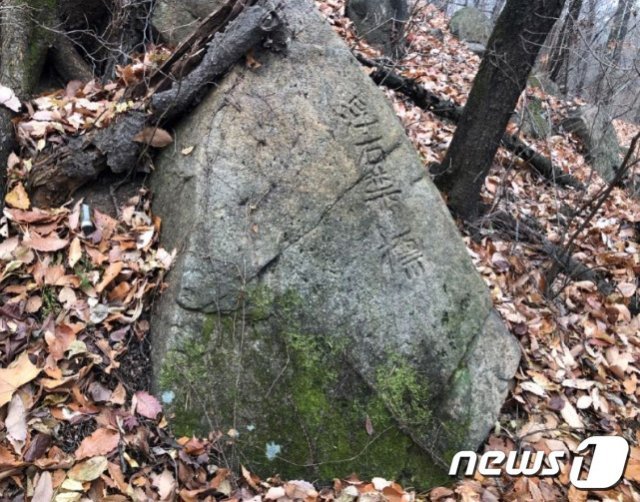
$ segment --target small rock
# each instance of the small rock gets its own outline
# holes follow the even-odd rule
[[[385,55],[392,57],[401,55],[404,51],[404,25],[408,19],[408,9],[407,0],[347,0],[346,15],[354,22],[357,33],[372,45],[381,49]]]
[[[574,133],[581,141],[586,151],[586,159],[605,181],[609,182],[614,178],[616,170],[620,165],[622,160],[619,141],[610,116],[606,108],[593,105],[585,105],[570,114],[568,118],[563,121],[561,125],[567,132]]]
[[[466,42],[466,44],[469,50],[475,54],[481,57],[483,57],[486,51],[486,46],[480,43],[472,42]]]
[[[455,12],[450,20],[449,27],[453,35],[461,40],[469,42],[475,42],[486,46],[493,29],[493,23],[483,12],[476,8],[472,7],[464,7]]]

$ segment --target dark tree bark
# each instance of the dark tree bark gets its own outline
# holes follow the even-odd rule
[[[393,57],[398,57],[403,55],[405,51],[404,44],[404,28],[409,15],[409,9],[407,0],[346,0],[346,15],[354,22],[358,34],[371,44],[381,49],[386,56]]]
[[[600,73],[598,77],[595,95],[595,100],[599,105],[608,106],[613,101],[616,90],[616,78],[617,70],[622,54],[625,40],[627,35],[629,22],[632,11],[633,3],[631,0],[619,0],[616,10],[612,20],[612,26],[608,36],[606,47],[608,60],[607,64],[602,64]]]
[[[583,27],[588,46],[592,46],[597,36],[594,34],[596,23],[596,18],[597,0],[588,0],[586,15],[586,27]],[[581,97],[584,91],[585,87],[589,64],[585,57],[580,57],[578,63],[578,67],[574,92],[576,96]]]
[[[467,220],[476,219],[479,211],[480,191],[497,151],[512,113],[523,90],[541,47],[563,8],[564,0],[509,0],[499,18],[487,46],[487,51],[477,74],[465,108],[445,158],[435,174],[438,187],[449,195],[448,201],[452,212]]]
[[[94,77],[93,70],[82,57],[77,50],[73,41],[68,37],[63,34],[56,34],[50,49],[51,60],[58,74],[65,80],[74,80],[87,81]]]
[[[140,0],[133,2],[126,0],[111,0],[112,5],[111,9],[112,13],[110,21],[104,34],[105,42],[101,56],[105,60],[102,72],[103,82],[114,78],[117,65],[125,65],[129,63],[131,54],[144,48],[144,44],[150,40],[149,35],[150,27],[149,23],[152,7],[152,0]]]

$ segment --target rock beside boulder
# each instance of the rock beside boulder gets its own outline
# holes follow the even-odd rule
[[[346,15],[354,22],[357,33],[373,46],[382,50],[385,55],[392,57],[401,55],[404,50],[404,25],[408,19],[408,9],[407,0],[348,0],[346,6]]]
[[[241,463],[261,475],[281,474],[284,478],[330,480],[356,471],[363,477],[382,476],[424,488],[446,481],[446,464],[457,450],[478,448],[495,422],[518,363],[519,347],[495,313],[485,285],[476,271],[454,223],[387,100],[354,59],[347,47],[320,18],[310,0],[289,0],[282,11],[295,34],[286,55],[255,51],[260,68],[250,69],[240,63],[177,129],[175,148],[163,151],[152,179],[155,212],[163,218],[163,246],[178,249],[178,257],[152,319],[155,390],[162,396],[178,434],[234,430],[220,442],[231,465]]]
[[[548,111],[544,106],[543,101],[535,96],[527,97],[526,105],[518,118],[521,129],[524,134],[537,139],[543,139],[549,137],[552,131],[552,123]]]
[[[586,105],[574,111],[567,119],[562,122],[562,127],[568,132],[575,134],[581,141],[586,151],[586,159],[597,172],[608,182],[614,178],[615,172],[622,162],[619,140],[611,119],[605,108],[592,105]]]
[[[469,50],[480,57],[483,57],[486,52],[486,46],[480,43],[474,42],[466,42],[466,44],[465,44]]]
[[[177,45],[193,31],[200,20],[204,18],[224,4],[224,0],[158,0],[155,5],[152,16],[152,24],[158,31],[165,42],[172,45]]]
[[[449,23],[449,27],[452,34],[461,40],[481,44],[486,47],[486,45],[493,29],[493,25],[491,21],[483,12],[476,8],[472,7],[464,7],[455,12],[451,18]]]
[[[531,87],[535,87],[540,88],[544,92],[549,95],[560,97],[562,96],[559,86],[548,77],[543,70],[538,71],[534,71],[530,76],[528,80],[528,85]]]

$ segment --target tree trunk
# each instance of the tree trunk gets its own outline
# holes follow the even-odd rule
[[[498,18],[504,6],[505,2],[505,0],[495,0],[495,3],[492,11],[491,16],[492,21],[496,21]]]
[[[596,18],[597,0],[588,0],[588,3],[586,19],[586,28],[584,28],[584,36],[587,45],[582,49],[583,53],[588,53],[594,41],[596,36],[594,35],[596,23]],[[581,56],[578,61],[578,67],[576,73],[576,83],[573,91],[576,96],[581,97],[584,91],[586,83],[589,66],[589,62],[585,56]]]
[[[344,13],[354,22],[357,33],[372,45],[381,49],[386,56],[393,57],[400,57],[405,53],[404,33],[405,24],[408,19],[409,11],[407,0],[347,0]]]
[[[629,22],[632,10],[631,1],[625,0],[619,0],[617,8],[613,18],[613,25],[609,33],[605,49],[608,56],[608,62],[602,65],[601,71],[599,75],[596,88],[595,97],[597,103],[606,106],[610,105],[614,98],[616,91],[616,82],[617,66],[619,65],[623,50],[625,40],[627,35]]]
[[[629,21],[632,9],[629,0],[620,0],[614,18],[614,23],[607,42],[607,48],[611,50],[611,61],[612,65],[616,65],[619,63],[627,33]]]
[[[100,52],[105,61],[102,71],[103,82],[114,78],[117,65],[126,66],[130,61],[130,55],[140,49],[144,49],[144,44],[150,41],[149,34],[149,20],[152,7],[152,0],[140,0],[133,2],[126,0],[112,0],[111,19],[104,35],[106,43]],[[108,47],[117,47],[115,51]]]
[[[57,2],[44,0],[3,0],[0,11],[1,40],[0,49],[0,83],[11,88],[21,100],[26,99],[32,92],[39,79],[47,50],[50,37],[48,32],[38,25],[51,23],[55,12]],[[0,106],[0,200],[4,200],[4,188],[6,181],[6,170],[7,160],[14,147],[14,138],[11,120],[13,113]]]
[[[509,0],[499,18],[487,46],[487,53],[480,66],[462,116],[444,160],[436,174],[436,182],[440,189],[449,194],[450,209],[465,220],[471,220],[478,216],[480,191],[497,151],[512,113],[522,92],[526,86],[528,77],[541,47],[563,8],[564,0]]]
[[[574,48],[577,41],[577,36],[576,24],[582,9],[583,0],[571,0],[567,15],[562,26],[559,39],[559,43],[554,47],[550,57],[551,65],[549,74],[551,79],[563,88],[566,93],[567,88],[567,71],[561,73],[562,69],[567,69],[569,65],[570,50]],[[560,76],[564,77],[561,83]]]

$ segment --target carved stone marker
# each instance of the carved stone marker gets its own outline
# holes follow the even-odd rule
[[[291,0],[283,10],[294,34],[287,55],[254,53],[261,66],[255,70],[240,64],[178,129],[175,150],[161,155],[154,178],[155,209],[163,218],[163,245],[178,248],[178,261],[152,320],[156,390],[169,404],[178,433],[229,431],[227,459],[263,474],[329,480],[355,471],[364,476],[385,476],[426,488],[442,477],[444,465],[459,448],[477,448],[495,422],[520,358],[518,346],[496,316],[484,283],[475,270],[450,215],[386,99],[357,64],[346,47],[317,14],[311,1]]]

